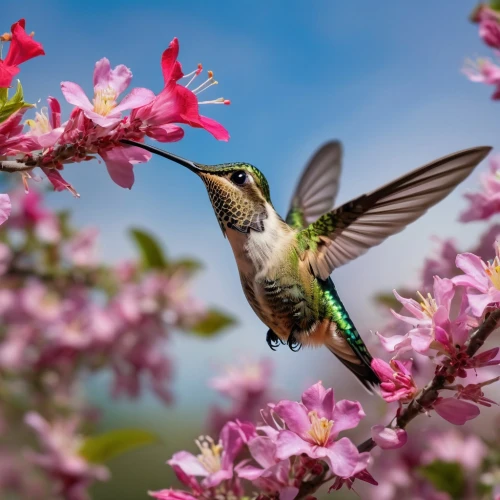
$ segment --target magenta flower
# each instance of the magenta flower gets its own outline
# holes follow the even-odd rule
[[[12,208],[10,199],[8,195],[6,194],[0,194],[0,225],[4,223],[9,217],[11,212],[11,208]]]
[[[234,461],[241,450],[245,441],[246,441],[255,433],[255,429],[249,424],[239,425],[233,422],[229,422],[223,428],[220,435],[220,439],[217,443],[209,436],[202,437],[195,441],[201,453],[196,456],[189,452],[183,451],[175,453],[172,458],[168,462],[174,469],[178,469],[189,478],[196,476],[204,478],[201,484],[203,488],[210,488],[217,487],[222,481],[231,479],[233,476]]]
[[[69,499],[76,500],[84,500],[88,498],[86,491],[89,485],[95,480],[103,481],[108,479],[109,473],[106,467],[102,466],[92,465],[78,454],[83,442],[77,434],[77,427],[78,423],[75,419],[55,422],[51,425],[37,413],[31,412],[25,415],[25,423],[36,431],[43,453],[31,453],[30,460],[47,471],[56,483],[57,492]]]
[[[93,77],[94,87],[94,95],[92,104],[80,86],[72,82],[62,82],[61,87],[63,94],[67,101],[83,111],[86,117],[98,125],[104,127],[109,127],[118,123],[122,117],[122,111],[135,109],[150,103],[155,97],[153,92],[144,88],[135,88],[117,104],[117,100],[120,94],[124,92],[130,84],[132,77],[131,71],[125,65],[118,65],[112,70],[108,58],[103,58],[96,63]]]
[[[30,128],[30,130],[24,137],[31,137],[37,145],[30,144],[26,149],[29,151],[38,148],[42,149],[54,146],[61,136],[65,128],[61,124],[61,109],[60,104],[57,99],[49,96],[48,100],[49,108],[43,107],[35,116],[35,120],[31,119],[26,121]]]
[[[311,458],[325,460],[334,474],[344,478],[352,476],[359,467],[366,468],[369,457],[368,453],[359,453],[355,445],[346,437],[337,440],[338,434],[344,430],[354,428],[365,415],[361,406],[358,402],[343,400],[335,403],[333,389],[325,390],[320,381],[303,393],[301,403],[285,400],[280,402],[273,408],[274,412],[282,418],[288,429],[280,431],[276,442],[277,448],[276,455],[278,459],[283,460],[296,455],[305,454]]]
[[[259,491],[271,494],[279,493],[279,498],[293,500],[298,493],[298,489],[290,483],[291,464],[289,459],[284,460],[280,460],[276,457],[277,447],[275,441],[279,432],[272,429],[273,433],[273,439],[269,436],[257,436],[249,441],[248,446],[250,452],[253,458],[260,467],[249,465],[246,461],[236,467],[238,476],[251,481],[253,485],[259,488]]]
[[[138,120],[142,123],[140,127],[147,136],[162,142],[171,142],[183,138],[183,130],[179,127],[171,124],[176,123],[183,123],[195,127],[205,129],[217,139],[226,141],[230,138],[227,130],[215,120],[199,115],[199,104],[229,104],[229,101],[222,98],[211,101],[199,102],[197,95],[217,83],[213,77],[213,73],[209,71],[209,78],[203,83],[192,91],[188,87],[201,72],[201,67],[186,76],[191,79],[185,87],[176,83],[184,76],[180,64],[177,60],[179,49],[179,42],[175,37],[163,54],[161,63],[165,86],[155,99],[147,105],[132,112],[131,121]]]
[[[401,315],[393,311],[393,316],[409,324],[413,327],[406,335],[395,335],[388,338],[377,334],[384,348],[389,352],[403,352],[412,349],[422,354],[428,354],[429,349],[447,350],[449,341],[452,337],[455,343],[461,345],[465,342],[469,330],[464,309],[466,304],[463,304],[456,319],[452,321],[449,319],[451,303],[455,293],[453,282],[448,279],[442,279],[436,276],[434,280],[434,297],[429,293],[426,298],[420,294],[421,303],[419,303],[412,299],[407,299],[402,297],[394,291],[396,298],[413,317]],[[441,344],[442,339],[446,339],[446,345]]]
[[[25,32],[25,20],[21,19],[12,25],[11,30],[12,34],[10,38],[10,48],[4,60],[0,59],[0,88],[6,88],[10,86],[14,76],[18,74],[20,70],[18,66],[23,63],[35,57],[45,54],[41,43],[37,42],[29,35]]]
[[[455,425],[464,425],[467,421],[476,418],[480,413],[480,409],[475,405],[453,397],[449,398],[438,398],[433,407],[437,414],[449,422]]]
[[[482,190],[477,193],[465,193],[465,198],[469,200],[470,204],[468,208],[460,215],[461,222],[468,222],[478,220],[484,220],[488,219],[493,215],[500,212],[500,156],[495,156],[490,159],[490,165],[489,172],[481,174],[481,178]]]
[[[381,380],[380,388],[383,399],[387,402],[401,401],[403,403],[407,403],[413,398],[417,391],[416,385],[411,373],[411,361],[400,361],[393,358],[389,364],[381,359],[375,358],[372,362],[372,368]]]
[[[500,49],[500,28],[498,15],[491,9],[483,5],[480,10],[479,15],[479,35],[487,45],[495,49]]]
[[[457,399],[471,401],[483,406],[487,407],[491,407],[493,405],[498,405],[495,401],[491,399],[486,397],[482,389],[484,386],[489,385],[500,380],[500,377],[496,377],[481,383],[473,384],[468,384],[465,386],[461,385],[457,385],[457,393],[456,395]]]
[[[401,447],[405,445],[408,439],[406,431],[404,429],[396,428],[392,428],[386,427],[382,425],[376,425],[371,428],[371,437],[380,448],[385,449],[396,449]]]
[[[492,96],[493,101],[500,99],[500,67],[496,65],[488,59],[483,58],[478,60],[475,64],[472,61],[468,66],[463,69],[463,71],[472,82],[483,83],[489,85],[494,85],[496,88]]]
[[[497,241],[495,245],[495,251],[496,255],[492,263],[486,263],[477,256],[471,253],[467,253],[459,254],[456,259],[456,264],[465,274],[454,277],[452,280],[455,285],[466,287],[467,293],[467,297],[472,314],[477,318],[481,318],[485,310],[489,306],[494,306],[498,307],[500,303],[500,245]]]

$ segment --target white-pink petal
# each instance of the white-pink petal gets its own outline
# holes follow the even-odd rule
[[[125,110],[134,109],[141,107],[148,104],[155,99],[155,94],[151,90],[144,88],[133,88],[129,94],[125,96],[117,106],[113,109],[113,113],[117,113]]]
[[[5,194],[0,194],[0,224],[3,224],[9,217],[11,213],[11,209],[12,207],[9,195]]]
[[[398,428],[396,429],[388,428],[382,425],[376,425],[371,428],[371,437],[380,448],[385,449],[394,449],[402,447],[407,441],[407,434],[405,430]]]
[[[85,111],[93,111],[93,106],[83,90],[77,83],[71,82],[66,81],[61,83],[61,89],[64,96],[67,101],[71,104]]]

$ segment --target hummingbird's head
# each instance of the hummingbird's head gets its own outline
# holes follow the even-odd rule
[[[145,144],[127,140],[123,140],[124,143],[142,148],[167,158],[184,166],[199,176],[205,185],[216,216],[223,233],[228,229],[233,229],[243,233],[249,233],[250,229],[260,232],[264,230],[264,221],[268,216],[268,210],[273,209],[270,197],[269,186],[265,177],[255,166],[245,163],[229,163],[211,166],[199,164]]]

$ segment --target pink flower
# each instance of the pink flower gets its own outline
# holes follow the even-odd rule
[[[109,479],[109,473],[106,467],[89,464],[79,453],[82,443],[77,434],[77,423],[76,419],[68,420],[59,420],[50,425],[39,413],[31,412],[25,415],[25,423],[35,431],[42,448],[43,453],[32,453],[29,458],[33,462],[45,470],[56,483],[57,492],[69,499],[76,500],[84,500],[88,498],[86,491],[89,485],[95,480],[103,481]]]
[[[495,92],[493,93],[492,98],[494,100],[500,99],[500,67],[496,65],[489,60],[490,59],[479,59],[475,64],[471,62],[468,66],[463,69],[463,71],[471,81],[496,86]]]
[[[31,106],[26,105],[10,115],[7,119],[0,123],[0,155],[6,155],[11,150],[17,150],[17,148],[21,147],[26,140],[25,136],[21,134],[24,125],[22,122],[23,117],[26,112]]]
[[[396,449],[401,447],[405,445],[407,441],[407,434],[404,429],[396,428],[392,428],[386,427],[382,425],[376,425],[371,428],[371,437],[380,448],[385,449]]]
[[[431,463],[436,460],[452,463],[455,462],[461,464],[466,472],[470,472],[477,471],[488,454],[488,449],[481,439],[472,434],[468,435],[463,435],[454,428],[444,432],[433,432],[428,437],[428,441],[430,445],[423,454],[422,459],[424,463]]]
[[[500,29],[499,20],[497,14],[492,10],[486,7],[482,7],[479,13],[479,35],[487,45],[491,47],[496,49],[500,49]]]
[[[29,151],[40,148],[41,149],[54,146],[61,136],[65,128],[61,124],[61,109],[60,104],[57,99],[49,96],[48,101],[50,114],[45,106],[40,111],[36,113],[34,120],[30,119],[25,122],[30,126],[30,131],[24,136],[33,138],[33,143],[26,148]]]
[[[97,228],[89,227],[78,232],[69,242],[66,250],[67,256],[73,265],[81,267],[93,267],[97,265],[98,261],[96,244],[99,231]]]
[[[401,401],[403,403],[407,403],[413,398],[417,391],[416,385],[411,373],[411,361],[401,361],[392,359],[389,365],[381,359],[375,358],[372,362],[372,368],[380,378],[381,382],[380,388],[383,399],[387,402]]]
[[[453,398],[438,398],[437,402],[434,405],[434,409],[439,416],[451,423],[455,425],[464,425],[469,420],[476,418],[480,413],[479,409],[476,405],[451,397]]]
[[[270,389],[270,383],[272,372],[272,365],[269,359],[264,359],[259,362],[249,362],[227,367],[225,373],[213,378],[208,384],[231,400],[231,406],[228,410],[217,407],[213,408],[210,416],[211,428],[218,431],[227,421],[232,420],[255,421],[260,415],[260,411],[271,398]]]
[[[11,29],[12,35],[9,50],[4,60],[0,60],[0,88],[10,87],[13,77],[18,74],[20,70],[18,66],[32,58],[45,54],[42,45],[38,42],[34,41],[32,37],[25,32],[25,20],[21,19],[12,25]]]
[[[420,294],[421,303],[419,303],[412,299],[407,299],[400,296],[394,291],[396,298],[413,317],[401,315],[392,311],[394,316],[404,322],[409,324],[413,327],[406,335],[397,335],[387,338],[381,335],[377,334],[384,348],[389,352],[402,352],[412,349],[419,353],[427,355],[430,349],[435,349],[447,352],[451,339],[455,344],[462,345],[465,341],[470,330],[465,313],[465,303],[463,303],[456,319],[452,321],[449,319],[451,302],[455,294],[454,286],[452,280],[440,278],[436,276],[434,280],[434,297],[429,293],[426,298]]]
[[[482,389],[485,385],[489,385],[493,383],[498,381],[500,377],[495,377],[494,379],[488,380],[484,382],[475,384],[468,384],[464,387],[463,385],[457,385],[457,393],[456,395],[457,399],[464,400],[472,401],[478,404],[482,405],[486,407],[491,407],[493,404],[498,405],[495,401],[486,397]]]
[[[94,95],[92,104],[80,86],[72,82],[61,82],[61,89],[67,101],[83,111],[86,116],[99,126],[108,127],[117,124],[122,118],[122,111],[139,108],[151,102],[155,97],[153,92],[144,88],[135,88],[117,104],[117,100],[120,94],[124,92],[130,84],[132,77],[131,71],[125,65],[118,65],[112,71],[108,58],[103,58],[96,63],[94,73]]]
[[[0,225],[4,223],[9,217],[11,212],[11,202],[9,196],[6,194],[0,194]]]
[[[213,439],[208,436],[196,440],[196,443],[201,453],[196,456],[186,451],[176,452],[168,462],[172,467],[177,468],[189,478],[196,476],[204,478],[201,484],[203,488],[212,488],[216,487],[223,481],[231,479],[233,476],[234,461],[241,450],[245,441],[255,432],[254,428],[249,425],[239,425],[233,422],[228,422],[221,431],[219,442],[216,443]]]
[[[275,441],[279,431],[273,431],[273,438],[266,436],[257,436],[249,441],[248,446],[251,455],[260,467],[249,465],[247,460],[235,468],[238,476],[248,480],[262,492],[270,494],[279,493],[279,498],[293,500],[296,496],[299,489],[292,485],[290,481],[291,464],[289,459],[284,460],[280,460],[276,457],[277,447]]]
[[[466,193],[464,197],[470,201],[470,205],[460,216],[461,222],[468,222],[478,220],[484,220],[488,219],[493,215],[500,212],[500,156],[495,156],[490,159],[490,165],[489,172],[481,174],[481,178],[482,190],[477,193]]]
[[[179,49],[179,42],[175,37],[163,54],[161,63],[165,86],[158,96],[149,104],[132,112],[131,117],[132,121],[140,120],[142,129],[146,135],[162,142],[169,142],[181,139],[184,131],[171,123],[183,123],[194,127],[203,128],[213,135],[216,139],[228,141],[229,137],[228,131],[213,119],[199,115],[199,104],[214,103],[229,104],[229,100],[219,99],[208,102],[199,103],[197,95],[211,86],[217,83],[213,78],[213,74],[209,71],[209,79],[192,91],[187,88],[201,71],[201,67],[197,70],[187,75],[190,79],[186,87],[180,85],[176,82],[184,76],[180,64],[177,60]]]
[[[489,306],[498,306],[500,303],[500,245],[497,241],[495,248],[496,256],[492,263],[486,263],[480,259],[477,255],[470,253],[459,254],[456,259],[456,264],[465,274],[454,277],[452,280],[455,285],[466,287],[467,297],[472,314],[477,318],[481,318],[485,309]]]
[[[149,496],[150,496],[158,500],[197,500],[197,498],[183,491],[170,489],[166,490],[167,489],[154,492],[152,491],[148,492]]]
[[[320,381],[303,393],[301,403],[283,400],[274,407],[273,411],[282,418],[289,430],[280,430],[276,443],[277,447],[276,458],[283,460],[296,455],[305,454],[311,458],[325,460],[334,474],[345,478],[352,476],[359,467],[366,468],[369,457],[368,453],[359,453],[355,445],[346,437],[336,440],[340,432],[344,430],[354,428],[365,415],[360,404],[356,402],[344,400],[335,403],[333,389],[325,390]]]

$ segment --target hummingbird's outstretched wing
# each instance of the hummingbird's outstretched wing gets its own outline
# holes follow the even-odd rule
[[[321,146],[310,159],[300,179],[293,195],[289,211],[286,218],[286,222],[295,229],[303,229],[316,220],[323,214],[333,208],[339,185],[339,179],[341,170],[342,150],[340,141],[330,141]]]
[[[307,259],[314,274],[322,279],[327,279],[333,270],[365,253],[368,249],[379,244],[388,237],[402,230],[410,223],[416,220],[432,206],[447,196],[489,153],[491,147],[477,147],[458,152],[437,160],[411,172],[369,194],[363,195],[323,215],[314,223],[299,233],[298,238],[304,251],[302,258]]]

